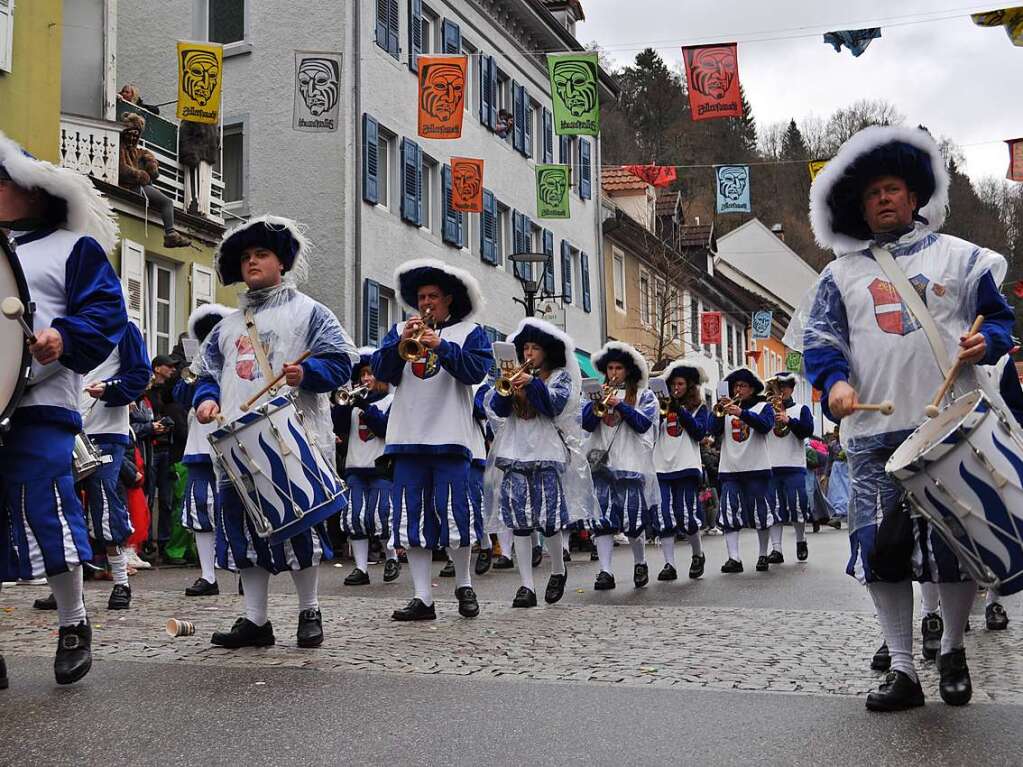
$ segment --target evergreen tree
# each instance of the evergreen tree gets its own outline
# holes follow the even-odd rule
[[[782,140],[780,156],[782,160],[809,160],[808,151],[804,140],[802,134],[796,124],[795,120],[791,119]]]

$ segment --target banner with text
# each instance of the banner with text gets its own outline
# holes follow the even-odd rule
[[[715,166],[716,178],[716,210],[717,214],[743,212],[751,212],[750,189],[750,166],[742,165]]]
[[[703,312],[700,316],[700,340],[702,344],[721,344],[722,317],[720,312]]]
[[[451,209],[460,212],[483,212],[483,176],[484,160],[473,158],[451,157]]]
[[[177,41],[178,70],[178,83],[177,116],[179,120],[208,124],[218,124],[222,88],[223,50],[221,44],[197,42]]]
[[[295,87],[293,113],[293,130],[307,132],[334,132],[338,129],[342,60],[342,54],[338,52],[295,51]]]
[[[554,114],[554,132],[559,135],[599,135],[599,66],[597,53],[584,54],[548,55],[547,59]]]
[[[418,136],[430,139],[456,139],[461,138],[468,56],[460,55],[426,56],[418,56],[419,91]]]
[[[570,182],[569,165],[548,165],[542,164],[536,166],[536,182],[537,214],[538,218],[557,218],[566,219],[570,217],[570,207],[569,196]]]
[[[744,113],[740,89],[736,43],[682,48],[691,109],[692,120],[702,120],[719,118],[742,117]]]

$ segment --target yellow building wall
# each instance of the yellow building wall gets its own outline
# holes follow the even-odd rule
[[[56,162],[58,157],[61,87],[62,0],[21,0],[15,5],[12,62],[12,72],[0,72],[0,129],[37,158]]]

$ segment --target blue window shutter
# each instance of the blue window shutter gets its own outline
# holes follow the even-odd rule
[[[528,89],[524,85],[522,89],[523,113],[524,132],[522,152],[524,156],[528,157],[532,156],[532,145],[533,141],[532,132],[532,112]]]
[[[524,148],[525,116],[525,111],[523,101],[523,88],[517,82],[513,81],[512,86],[512,98],[514,122],[512,146],[519,152],[523,152]]]
[[[480,54],[480,82],[479,119],[481,124],[489,127],[490,108],[490,104],[492,97],[492,92],[490,88],[490,83],[489,68],[490,60],[488,56]]]
[[[380,343],[379,330],[380,286],[374,281],[367,279],[364,284],[363,309],[363,332],[364,344],[375,346]]]
[[[398,0],[386,0],[387,4],[387,50],[394,58],[398,58],[400,54],[400,29],[399,6]]]
[[[423,209],[423,179],[424,175],[423,170],[423,160],[422,150],[417,144],[415,147],[415,165],[417,173],[416,190],[417,200],[417,204],[416,208],[417,212],[417,223],[422,226],[427,219]]]
[[[390,0],[377,0],[376,5],[376,29],[375,40],[376,44],[385,50],[388,50],[388,20],[389,12],[388,8]]]
[[[489,89],[490,97],[489,106],[488,125],[492,131],[496,128],[498,121],[498,87],[497,76],[498,70],[495,58],[490,55],[488,69]]]
[[[442,210],[443,214],[442,231],[442,240],[447,243],[452,244],[456,244],[457,236],[457,226],[454,219],[457,214],[452,210],[451,203],[451,187],[452,179],[450,165],[444,165],[442,168]]]
[[[589,140],[581,138],[579,145],[580,155],[579,194],[582,199],[590,199],[592,195],[591,172],[591,144]]]
[[[378,178],[379,164],[379,131],[377,121],[364,112],[363,119],[363,199],[367,202],[374,204],[379,203],[379,182]]]
[[[561,240],[561,247],[562,292],[563,296],[563,301],[568,304],[572,303],[572,273],[571,252],[569,244],[566,240]]]
[[[490,264],[497,264],[496,237],[496,199],[491,191],[484,189],[483,194],[483,210],[481,217],[480,233],[481,237],[481,260]]]
[[[443,52],[450,54],[457,54],[462,52],[460,29],[458,24],[445,18],[442,23],[442,30]]]
[[[591,312],[591,306],[590,283],[589,274],[588,255],[584,252],[580,254],[581,270],[582,294],[583,309],[587,312]]]
[[[553,257],[554,250],[553,243],[554,242],[553,233],[549,230],[544,229],[542,237],[543,245],[543,251],[548,257],[545,267],[543,283],[543,292],[548,295],[555,295],[555,265]]]
[[[402,164],[402,176],[401,191],[402,195],[401,208],[402,219],[412,224],[419,225],[421,196],[420,188],[421,173],[419,148],[416,143],[404,137],[401,144]]]
[[[422,23],[422,0],[408,0],[409,19],[408,42],[409,55],[408,62],[409,69],[413,71],[418,71],[418,56],[422,54],[423,50]]]
[[[554,154],[553,147],[553,116],[550,110],[544,107],[542,112],[543,116],[543,148],[542,155],[544,163],[553,163],[553,158]]]
[[[559,163],[562,164],[572,165],[571,148],[571,136],[559,136]]]

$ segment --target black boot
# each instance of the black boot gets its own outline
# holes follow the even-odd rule
[[[475,592],[471,586],[466,586],[455,589],[455,596],[458,601],[458,610],[460,615],[467,618],[473,618],[479,615],[479,606],[477,597]]]
[[[302,648],[311,648],[320,646],[323,641],[322,618],[320,609],[306,609],[299,613],[297,632],[297,645]]]
[[[939,689],[941,697],[946,704],[954,706],[961,706],[967,704],[972,696],[972,684],[963,647],[940,655],[938,659],[938,668],[940,676]]]
[[[512,603],[512,608],[528,608],[537,606],[537,599],[534,591],[522,585],[518,590]]]
[[[922,689],[918,681],[914,681],[904,673],[900,671],[890,671],[887,675],[877,691],[868,694],[865,703],[867,710],[882,712],[899,711],[925,705],[925,701]]]
[[[616,585],[614,575],[601,570],[595,578],[594,589],[598,591],[615,589]]]
[[[357,567],[344,579],[343,584],[347,586],[370,585],[370,579],[368,573]]]
[[[39,610],[57,610],[57,604],[54,595],[51,592],[47,597],[34,600],[33,604],[33,608]]]
[[[564,574],[552,574],[547,585],[545,595],[545,602],[549,604],[557,603],[563,596],[567,579],[567,572]]]
[[[258,626],[243,616],[236,621],[229,632],[214,632],[211,639],[211,643],[218,646],[234,649],[245,647],[263,647],[275,645],[275,638],[272,625],[269,620],[262,626]]]
[[[428,606],[418,598],[414,598],[403,608],[396,610],[392,614],[392,620],[402,622],[433,620],[436,618],[435,606],[432,604]]]
[[[634,567],[634,584],[635,588],[643,588],[648,584],[649,578],[649,570],[648,565],[644,563],[645,564],[636,564]]]
[[[125,610],[130,608],[132,594],[130,586],[126,584],[118,584],[114,585],[108,601],[108,610]]]
[[[491,568],[493,560],[491,549],[481,549],[478,554],[475,565],[474,571],[476,575],[482,575],[488,572]]]
[[[694,553],[689,571],[689,579],[696,579],[701,578],[704,574],[705,568],[706,556],[702,554],[695,554]]]
[[[986,628],[993,631],[1006,629],[1009,621],[1007,614],[1004,608],[1000,603],[995,602],[985,607]]]
[[[806,561],[808,558],[808,547],[806,541],[799,541],[796,545],[796,555],[798,561]]]
[[[759,556],[757,562],[754,569],[758,572],[765,572],[769,570],[769,561],[767,556]]]
[[[453,561],[449,559],[444,566],[440,572],[438,577],[454,577],[456,573],[455,568]]]
[[[543,548],[540,544],[536,546],[532,547],[532,552],[531,563],[533,568],[537,567],[541,564],[543,555]]]
[[[396,559],[388,559],[385,563],[383,575],[383,582],[392,582],[398,578],[401,570],[401,563]]]
[[[219,595],[219,587],[217,583],[211,583],[200,577],[189,587],[185,588],[185,595],[190,597],[197,596],[208,596]]]
[[[2,655],[0,655],[0,690],[7,689],[9,685],[6,663]]]
[[[940,615],[936,613],[931,613],[923,616],[921,623],[922,645],[922,654],[924,659],[931,661],[935,660],[940,650],[941,638],[943,634],[943,621]]]
[[[741,561],[729,558],[721,567],[721,573],[742,573],[744,568]]]
[[[872,670],[879,671],[888,671],[891,664],[891,659],[889,649],[886,643],[883,643],[874,654],[870,666]]]
[[[673,581],[677,580],[678,575],[675,567],[666,563],[657,576],[657,581]]]
[[[495,570],[502,570],[514,568],[514,563],[509,557],[502,554],[493,558],[492,568]]]
[[[58,684],[64,685],[76,682],[85,676],[90,670],[92,661],[91,648],[92,631],[88,620],[73,626],[63,626],[59,628],[58,644],[54,664],[55,677]]]
[[[773,550],[767,557],[767,562],[770,564],[783,564],[785,560],[782,552],[777,550]]]

